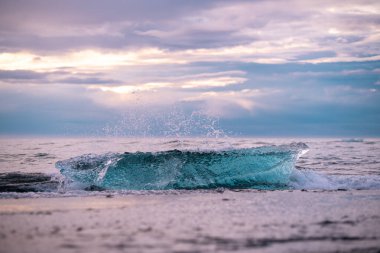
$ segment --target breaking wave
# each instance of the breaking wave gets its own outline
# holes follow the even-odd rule
[[[0,173],[0,198],[8,196],[7,193],[27,194],[35,192],[45,192],[46,194],[65,193],[84,194],[83,190],[90,191],[98,191],[105,190],[127,192],[138,192],[146,190],[178,190],[185,189],[189,190],[222,188],[229,189],[244,189],[285,190],[298,189],[325,190],[376,189],[380,189],[380,174],[347,175],[325,174],[308,168],[296,167],[296,163],[299,157],[308,151],[308,146],[303,143],[294,143],[289,145],[267,146],[255,148],[220,150],[192,151],[171,150],[158,152],[108,153],[102,155],[88,154],[56,162],[56,167],[61,173],[52,175],[37,173]]]
[[[223,151],[187,151],[173,150],[153,153],[149,152],[123,153],[124,154],[112,153],[101,155],[88,154],[57,162],[56,166],[65,178],[66,186],[73,188],[85,188],[119,190],[157,190],[180,189],[209,189],[221,187],[228,188],[282,189],[287,187],[290,183],[297,159],[309,149],[305,143],[294,143],[289,145],[269,146],[256,148],[227,150]]]
[[[295,169],[292,174],[290,178],[289,187],[295,189],[325,190],[347,190],[354,189],[359,190],[380,189],[380,175],[328,175],[316,172],[312,170],[306,169],[298,170],[300,169]]]

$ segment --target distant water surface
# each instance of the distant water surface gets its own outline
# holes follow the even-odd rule
[[[348,189],[380,189],[380,139],[373,139],[307,138],[212,138],[185,138],[181,139],[167,138],[83,138],[16,138],[2,137],[0,141],[0,172],[3,176],[13,172],[26,173],[41,173],[51,175],[61,175],[56,163],[87,154],[95,155],[146,152],[154,153],[175,150],[185,151],[218,152],[229,150],[238,150],[273,146],[288,145],[292,143],[303,143],[308,146],[309,151],[301,156],[295,163],[295,170],[292,176],[292,182],[290,186],[294,188],[333,189],[343,188]]]

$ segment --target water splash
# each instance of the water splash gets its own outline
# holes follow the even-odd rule
[[[195,111],[189,112],[179,107],[175,106],[169,109],[157,111],[153,109],[137,111],[137,110],[126,113],[114,122],[108,124],[103,128],[103,132],[108,136],[123,136],[146,137],[151,137],[156,136],[176,138],[180,139],[186,137],[195,136],[199,136],[207,138],[224,138],[228,137],[224,130],[220,126],[218,118],[210,116],[200,111]]]
[[[290,145],[272,146],[244,149],[236,149],[220,151],[188,151],[172,150],[153,153],[149,152],[123,153],[125,154],[110,153],[102,155],[84,155],[66,160],[57,162],[56,166],[65,177],[76,187],[88,187],[93,186],[116,190],[156,190],[179,189],[207,189],[220,187],[231,188],[244,188],[277,189],[284,188],[289,184],[296,160],[308,147],[303,143],[295,143]]]
[[[292,172],[288,186],[294,189],[327,190],[342,190],[357,189],[361,190],[370,189],[380,189],[380,175],[328,175],[316,172],[312,170],[307,169],[297,170],[297,169]]]

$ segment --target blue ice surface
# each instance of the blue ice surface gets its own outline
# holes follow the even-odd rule
[[[209,189],[221,187],[226,188],[242,188],[277,189],[285,187],[289,182],[289,177],[294,169],[295,163],[301,153],[308,149],[307,145],[303,143],[294,143],[290,145],[269,146],[254,148],[219,151],[187,151],[173,150],[158,152],[114,153],[99,155],[88,154],[57,162],[56,166],[67,180],[85,186],[95,186],[113,190],[156,190],[179,189]]]

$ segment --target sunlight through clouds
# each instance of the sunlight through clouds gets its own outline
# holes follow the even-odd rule
[[[92,118],[96,118],[98,124],[102,124],[111,117],[139,107],[152,108],[158,111],[171,106],[180,107],[187,112],[201,110],[207,114],[220,117],[221,121],[233,118],[240,122],[263,122],[276,118],[297,124],[311,115],[324,115],[313,119],[320,124],[333,120],[336,128],[357,131],[361,122],[368,122],[367,133],[374,133],[380,129],[379,109],[380,29],[380,3],[374,0],[320,1],[244,1],[138,1],[133,4],[129,1],[80,1],[68,0],[60,3],[59,14],[55,2],[39,0],[32,2],[23,0],[19,1],[3,0],[0,4],[0,119],[8,124],[5,128],[12,132],[19,119],[35,120],[29,116],[43,106],[51,107],[50,99],[58,102],[52,112],[46,112],[46,120],[58,122],[61,116],[78,118],[79,112],[71,108],[84,108],[80,115],[86,118],[80,125],[92,124]],[[254,128],[246,128],[246,133],[254,132]]]

